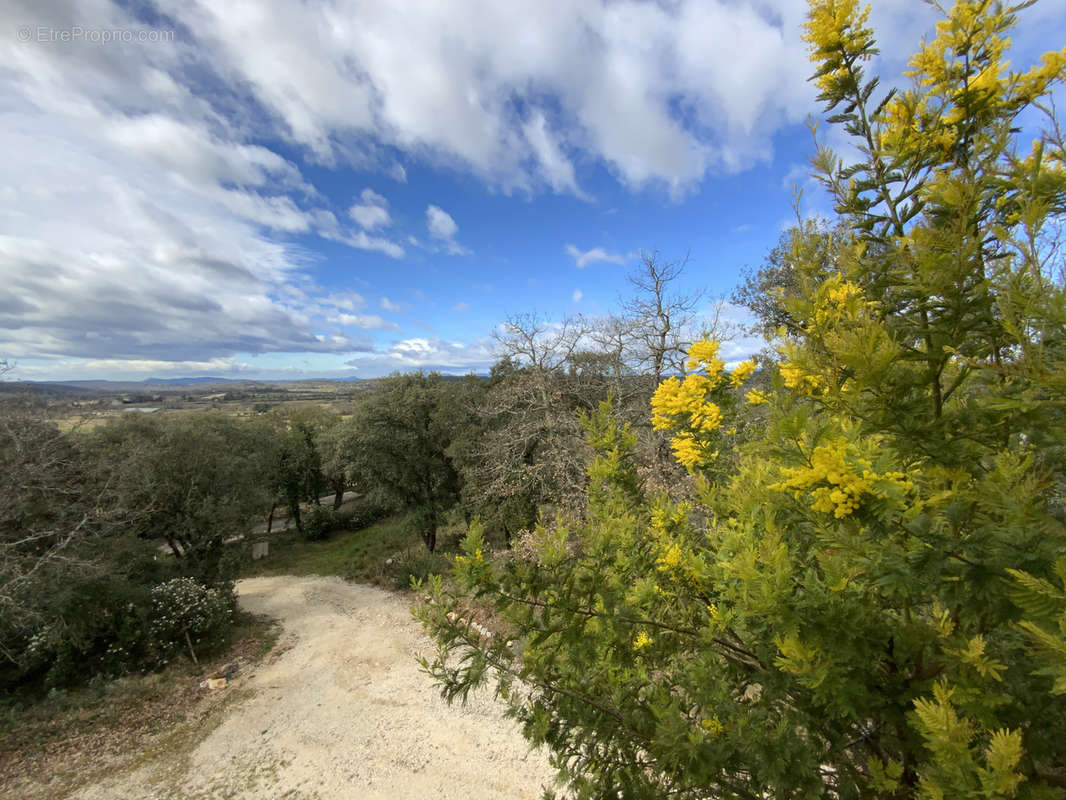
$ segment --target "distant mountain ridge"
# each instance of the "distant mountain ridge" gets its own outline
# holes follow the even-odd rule
[[[196,383],[246,382],[250,382],[244,379],[240,379],[226,378],[214,376],[198,376],[196,377],[158,378],[146,378],[140,383],[169,383],[173,384]]]
[[[117,390],[124,389],[144,389],[153,385],[177,386],[188,385],[300,383],[307,382],[347,382],[365,380],[357,377],[284,379],[230,378],[214,376],[197,376],[193,377],[161,378],[154,377],[136,381],[122,381],[98,379],[88,380],[60,380],[38,381],[31,380],[9,381],[11,385],[30,385],[54,387],[71,387],[83,389]]]
[[[313,378],[281,380],[274,379],[228,378],[213,376],[194,376],[174,378],[152,378],[136,381],[123,381],[96,379],[90,380],[55,380],[45,381],[23,380],[10,380],[0,381],[0,392],[30,391],[36,393],[60,393],[85,392],[104,395],[130,393],[169,393],[185,389],[217,387],[225,390],[267,385],[312,383],[365,382],[363,378]]]

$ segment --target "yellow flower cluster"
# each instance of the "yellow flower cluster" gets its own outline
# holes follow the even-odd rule
[[[721,735],[724,731],[724,727],[716,714],[714,716],[701,720],[701,726],[706,733],[713,737]]]
[[[765,404],[769,398],[765,393],[757,389],[753,389],[746,394],[745,398],[748,404],[753,405],[758,405]]]
[[[817,0],[811,3],[803,38],[808,44],[813,60],[825,60],[828,68],[815,78],[815,83],[821,91],[829,94],[837,92],[850,75],[843,55],[857,56],[865,60],[871,56],[872,30],[866,26],[870,10],[868,5],[860,10],[858,0]]]
[[[693,372],[682,379],[671,377],[659,384],[651,399],[653,429],[679,432],[670,443],[678,462],[691,469],[717,458],[717,452],[710,450],[703,437],[719,429],[723,422],[721,407],[707,398],[721,383],[724,363],[719,357],[719,343],[707,339],[692,344],[685,367]],[[729,376],[732,387],[740,387],[756,369],[754,361],[748,360],[739,364]]]
[[[1066,80],[1066,46],[1062,50],[1046,52],[1042,57],[1042,64],[1033,68],[1021,77],[1018,91],[1026,100],[1030,101],[1046,94],[1051,84]]]
[[[687,503],[681,503],[675,506],[665,502],[656,502],[651,512],[651,520],[652,526],[658,533],[667,534],[674,528],[687,522],[692,507]]]
[[[751,377],[756,368],[756,363],[752,360],[746,360],[737,365],[730,374],[730,380],[731,384],[734,388],[738,388]]]
[[[821,388],[823,382],[821,376],[806,372],[803,368],[790,362],[780,364],[779,369],[786,386],[801,393],[811,395]]]
[[[705,339],[694,343],[690,348],[685,368],[690,371],[703,369],[709,378],[717,378],[724,367],[724,362],[718,358],[719,342]]]
[[[940,149],[945,158],[954,149],[963,130],[982,124],[1005,108],[1018,109],[1046,95],[1054,83],[1066,80],[1066,48],[1044,54],[1041,63],[1024,73],[1011,72],[1005,56],[1011,40],[1003,33],[1007,26],[1009,10],[997,4],[992,6],[985,0],[956,0],[945,20],[937,23],[937,34],[912,57],[908,74],[922,90],[902,92],[878,115],[882,126],[879,137],[881,145],[889,150],[918,152]]]
[[[780,491],[790,491],[798,500],[808,491],[812,501],[811,506],[813,510],[826,513],[833,513],[836,518],[842,518],[849,515],[859,507],[865,496],[885,497],[884,493],[876,490],[875,483],[890,481],[903,488],[910,488],[911,484],[902,473],[894,472],[879,474],[874,472],[869,461],[852,452],[847,439],[839,438],[829,443],[814,448],[810,458],[810,466],[785,469],[785,479],[769,488]]]
[[[665,572],[676,570],[681,566],[683,559],[683,552],[678,544],[675,542],[670,544],[668,548],[657,558],[657,566],[660,571]]]
[[[646,631],[640,631],[634,639],[633,644],[634,649],[638,650],[646,647],[652,644],[654,640]]]
[[[831,327],[846,318],[856,318],[862,316],[873,304],[865,299],[864,291],[856,284],[846,281],[838,274],[827,280],[820,289],[818,301],[814,311],[814,323],[820,327]]]
[[[870,11],[869,5],[859,10],[858,0],[823,0],[811,3],[807,22],[804,27],[804,39],[813,51],[854,50],[856,44],[861,42]]]
[[[690,470],[717,457],[717,451],[710,452],[690,433],[680,433],[671,440],[671,447],[678,462]]]
[[[671,430],[678,427],[680,416],[687,414],[692,415],[693,427],[706,432],[714,430],[720,420],[720,409],[714,404],[706,401],[706,396],[714,387],[713,381],[703,375],[693,374],[685,377],[684,382],[673,376],[660,384],[653,395],[651,403],[654,414],[652,420],[653,427],[658,430]]]
[[[695,574],[692,553],[687,553],[683,548],[684,538],[677,538],[675,528],[685,528],[691,508],[686,502],[675,506],[666,501],[658,501],[652,511],[652,528],[649,532],[655,556],[655,564],[657,571],[663,573],[673,580],[695,580]]]

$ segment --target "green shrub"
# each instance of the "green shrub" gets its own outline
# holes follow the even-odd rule
[[[321,541],[329,538],[330,534],[343,525],[343,519],[334,511],[328,507],[316,504],[304,517],[302,527],[302,537],[308,541]]]
[[[186,648],[196,661],[195,651],[198,646],[209,647],[218,643],[232,624],[234,609],[232,599],[218,588],[210,588],[191,578],[185,577],[170,580],[153,588],[151,594],[150,648],[160,662],[165,662],[170,656]]]
[[[337,513],[337,517],[344,528],[351,530],[359,530],[370,526],[392,514],[394,510],[378,503],[363,499],[355,508]]]
[[[422,547],[416,547],[405,550],[401,554],[386,561],[385,572],[397,589],[409,589],[412,585],[412,578],[419,582],[424,581],[432,574],[444,574],[450,567],[448,558],[438,552],[430,553]]]
[[[20,654],[21,672],[15,682],[39,679],[49,688],[84,683],[96,675],[115,677],[141,668],[146,664],[149,605],[148,590],[129,581],[123,576],[102,575],[56,592],[52,619],[38,629],[26,642]]]

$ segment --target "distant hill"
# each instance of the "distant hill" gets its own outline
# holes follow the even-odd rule
[[[248,390],[256,387],[273,386],[310,387],[315,385],[343,383],[361,383],[365,389],[379,384],[380,378],[362,378],[354,376],[293,379],[248,379],[213,376],[192,376],[190,377],[164,378],[153,377],[138,381],[90,380],[48,381],[16,380],[0,381],[0,392],[30,392],[36,394],[86,394],[109,395],[156,393],[171,394],[187,388],[201,390],[216,387],[225,390]],[[449,381],[463,380],[466,376],[451,374],[442,374],[442,379]],[[488,376],[478,375],[482,379]]]
[[[144,384],[160,383],[171,384],[187,384],[218,383],[249,382],[243,379],[236,379],[211,376],[200,376],[198,377],[158,378],[147,378],[140,382]],[[106,384],[111,382],[104,381]]]
[[[362,382],[367,380],[357,377],[317,378],[290,380],[263,380],[219,377],[215,376],[193,376],[191,377],[163,378],[154,377],[138,381],[90,380],[47,381],[15,380],[0,381],[0,392],[27,391],[37,394],[97,393],[106,395],[127,393],[172,392],[187,388],[205,389],[215,386],[233,389],[267,385],[287,385]]]

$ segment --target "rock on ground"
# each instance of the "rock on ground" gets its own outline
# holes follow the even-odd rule
[[[489,692],[471,698],[466,706],[447,706],[416,662],[417,655],[431,653],[432,644],[411,616],[405,600],[381,590],[330,578],[281,576],[246,580],[237,584],[241,605],[249,611],[278,618],[284,627],[277,653],[223,691],[250,691],[250,697],[236,705],[210,734],[185,757],[169,758],[167,752],[156,753],[146,764],[82,789],[74,797],[84,800],[136,797],[153,800],[317,800],[434,798],[460,800],[537,798],[554,776],[543,752],[533,752]]]

